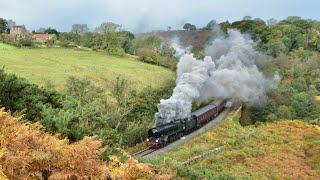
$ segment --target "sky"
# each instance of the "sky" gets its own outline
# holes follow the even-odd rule
[[[113,22],[122,25],[123,29],[129,30],[135,32],[146,32],[154,30],[163,30],[170,26],[174,29],[181,29],[183,25],[187,22],[194,24],[198,27],[204,27],[210,20],[214,19],[220,22],[227,20],[232,21],[240,20],[245,16],[250,16],[266,20],[271,18],[282,19],[292,15],[307,18],[319,20],[320,16],[320,0],[0,0],[0,17],[7,19],[13,19],[18,25],[25,24],[28,30],[36,30],[41,27],[53,27],[61,31],[70,31],[72,25],[77,23],[86,24],[92,29],[103,22]]]

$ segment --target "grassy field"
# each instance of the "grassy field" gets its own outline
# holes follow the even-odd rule
[[[320,126],[310,125],[300,121],[292,121],[286,120],[255,126],[242,127],[239,123],[237,118],[232,117],[232,112],[219,126],[208,132],[190,141],[183,145],[178,149],[163,155],[155,159],[150,159],[147,161],[160,163],[167,162],[168,166],[173,166],[180,171],[180,175],[183,174],[189,177],[198,177],[194,179],[320,179]],[[191,158],[219,147],[223,147],[222,151],[190,162],[189,164],[181,165],[181,163],[186,161]]]
[[[118,58],[118,57],[109,56],[102,52],[84,51],[60,48],[44,49],[20,49],[0,43],[0,65],[5,67],[6,71],[25,77],[35,83],[42,85],[46,84],[49,80],[58,90],[62,90],[65,86],[66,80],[69,76],[86,77],[92,80],[97,84],[101,84],[103,78],[110,81],[114,80],[117,76],[121,76],[125,78],[129,81],[131,88],[142,88],[149,85],[153,87],[159,87],[169,79],[174,78],[174,73],[171,71],[165,68],[152,65],[141,62],[131,57]]]

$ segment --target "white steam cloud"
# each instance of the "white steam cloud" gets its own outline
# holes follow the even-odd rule
[[[233,30],[228,30],[228,37],[219,37],[214,40],[211,45],[207,47],[205,51],[207,56],[202,60],[195,59],[192,54],[186,54],[181,57],[177,66],[177,73],[176,86],[171,97],[165,100],[161,100],[158,106],[158,112],[155,116],[157,124],[167,123],[176,119],[189,117],[191,112],[192,103],[210,98],[228,98],[240,100],[255,105],[261,105],[266,99],[266,91],[277,88],[280,78],[277,72],[273,78],[267,78],[259,70],[256,64],[262,60],[262,55],[255,50],[255,43],[249,37],[242,35],[239,31]]]
[[[190,53],[190,51],[191,47],[184,48],[181,44],[180,46],[179,40],[178,38],[174,38],[172,39],[171,40],[171,45],[172,47],[175,51],[174,55],[176,58],[180,58],[185,54]]]

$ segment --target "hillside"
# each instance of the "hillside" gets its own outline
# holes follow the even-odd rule
[[[156,35],[161,37],[165,39],[170,41],[174,39],[177,39],[181,45],[186,47],[191,46],[199,45],[203,45],[210,39],[213,34],[211,30],[176,30],[174,31],[162,31],[149,33],[139,34],[139,35],[143,36],[152,35]]]
[[[210,132],[206,133],[183,145],[181,148],[167,154],[163,155],[157,159],[149,160],[149,161],[164,163],[163,158],[168,165],[177,169],[180,176],[199,178],[218,178],[237,179],[241,178],[258,179],[320,179],[320,128],[317,126],[312,126],[300,121],[292,121],[286,120],[258,125],[253,126],[243,127],[238,123],[238,118],[232,118],[229,116],[219,127],[215,128]],[[182,163],[189,159],[202,153],[215,149],[219,147],[222,151],[196,160],[182,166]]]
[[[118,76],[121,76],[125,78],[129,81],[132,88],[141,88],[149,86],[158,87],[168,80],[174,77],[174,73],[166,68],[148,64],[141,62],[131,57],[125,57],[121,58],[105,55],[107,54],[101,52],[85,51],[59,48],[43,49],[19,49],[4,44],[0,44],[0,64],[5,66],[6,71],[25,77],[35,83],[43,85],[49,82],[55,86],[58,90],[62,90],[69,76],[86,77],[98,84],[102,82],[102,79],[113,80]]]

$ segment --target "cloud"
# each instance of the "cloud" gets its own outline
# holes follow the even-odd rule
[[[64,31],[68,31],[73,23],[86,23],[92,28],[100,23],[104,21],[113,21],[123,25],[123,27],[133,31],[149,31],[155,29],[164,29],[168,26],[175,28],[181,28],[181,23],[189,21],[199,26],[204,26],[210,19],[217,19],[218,21],[231,20],[238,20],[247,15],[267,19],[272,17],[280,19],[290,15],[296,15],[308,18],[316,18],[318,14],[318,9],[320,2],[316,0],[302,1],[304,0],[284,0],[280,1],[276,0],[263,1],[251,0],[226,0],[222,1],[218,0],[89,0],[28,0],[0,0],[0,16],[9,19],[15,19],[18,24],[26,24],[29,29],[36,29],[40,27],[45,27],[52,26]]]

